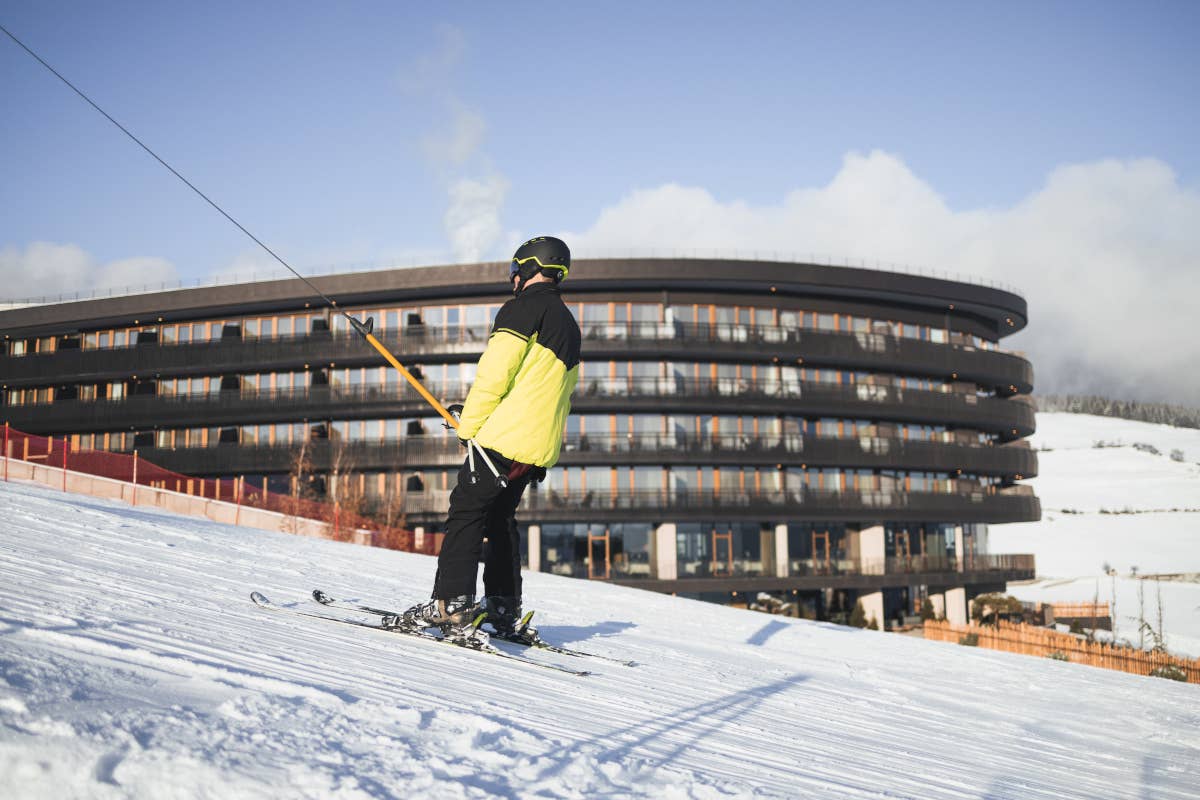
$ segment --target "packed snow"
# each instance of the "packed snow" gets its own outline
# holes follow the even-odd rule
[[[1116,601],[1118,637],[1139,642],[1139,581],[1131,575],[1180,574],[1185,579],[1162,583],[1164,635],[1170,652],[1200,657],[1200,463],[1200,430],[1081,414],[1039,413],[1031,445],[1039,449],[1039,476],[1030,482],[1043,505],[1043,519],[1038,522],[991,526],[990,547],[995,552],[1035,553],[1039,581],[1009,584],[1009,593],[1026,601],[1067,602]],[[1158,590],[1154,582],[1144,582],[1145,618],[1156,623]],[[1105,572],[1105,566],[1119,574],[1115,582]]]
[[[321,610],[305,598],[314,587],[379,604],[404,605],[425,595],[435,566],[432,558],[221,525],[27,485],[0,484],[0,796],[18,798],[274,798],[647,797],[996,798],[1195,797],[1200,777],[1200,687],[1071,664],[755,613],[603,584],[542,574],[527,574],[526,595],[548,640],[639,662],[633,667],[592,660],[593,676],[578,677],[387,633],[262,611],[247,599],[256,588],[277,602]],[[534,652],[528,658],[578,666],[583,660]]]

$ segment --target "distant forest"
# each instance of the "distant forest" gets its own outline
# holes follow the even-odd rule
[[[1176,405],[1118,400],[1096,396],[1058,395],[1037,395],[1036,399],[1038,411],[1080,413],[1155,423],[1187,428],[1200,428],[1200,410]]]

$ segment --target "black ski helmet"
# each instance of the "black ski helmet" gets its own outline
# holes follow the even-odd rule
[[[521,245],[514,254],[510,267],[510,282],[515,277],[520,277],[514,288],[514,293],[518,293],[523,289],[526,282],[539,273],[545,274],[553,279],[556,284],[565,279],[569,271],[571,258],[569,249],[565,242],[555,237],[544,236],[530,239]]]

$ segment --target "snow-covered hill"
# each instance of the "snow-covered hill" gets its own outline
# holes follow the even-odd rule
[[[1140,581],[1128,577],[1135,567],[1138,573],[1200,573],[1200,435],[1200,431],[1090,415],[1039,412],[1031,444],[1039,450],[1039,476],[1031,482],[1043,505],[1043,519],[1039,522],[992,526],[990,546],[994,552],[1035,553],[1040,581],[1009,585],[1009,593],[1029,601],[1111,601],[1115,583],[1103,571],[1106,564],[1122,575],[1115,582],[1118,634],[1137,642]],[[1162,583],[1164,626],[1171,651],[1200,657],[1200,582]],[[1158,586],[1144,586],[1147,619],[1156,617]],[[1171,452],[1181,451],[1183,462],[1172,460]]]
[[[382,603],[404,604],[425,594],[435,563],[425,557],[224,526],[23,485],[0,486],[0,798],[208,798],[714,797],[995,798],[1194,797],[1200,778],[1200,695],[1196,686],[1055,662],[748,612],[596,583],[530,573],[525,589],[548,639],[640,661],[637,667],[595,662],[596,675],[579,678],[396,636],[260,611],[246,599],[252,589],[299,604],[314,586]]]

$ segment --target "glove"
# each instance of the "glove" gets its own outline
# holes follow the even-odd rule
[[[456,420],[461,418],[461,415],[465,405],[457,403],[446,407],[447,412],[451,414]],[[442,422],[444,429],[451,430],[452,427],[447,421]],[[465,441],[460,439],[460,443],[466,446]]]

